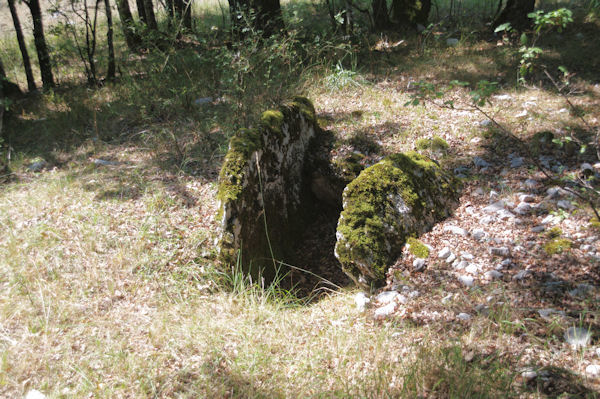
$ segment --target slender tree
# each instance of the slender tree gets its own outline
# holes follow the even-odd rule
[[[40,70],[43,86],[45,88],[51,88],[55,86],[52,70],[51,61],[45,37],[43,25],[42,14],[39,0],[24,0],[30,11],[32,16],[34,41],[37,53]]]
[[[525,30],[531,26],[531,19],[528,18],[528,14],[534,11],[535,7],[535,0],[507,0],[506,6],[502,12],[494,22],[494,28],[505,23],[510,23],[513,28],[519,30]]]
[[[143,0],[144,9],[146,17],[146,23],[149,29],[152,30],[157,30],[158,28],[157,22],[154,10],[154,6],[152,0]]]
[[[136,4],[138,13],[138,17],[139,19],[142,23],[147,25],[146,10],[145,12],[144,0],[136,0]]]
[[[104,0],[105,10],[107,21],[107,36],[108,58],[108,62],[107,73],[106,78],[110,80],[115,78],[116,67],[113,37],[113,28],[112,13],[110,5],[110,0]]]
[[[375,30],[383,30],[389,28],[391,23],[389,15],[389,12],[386,0],[373,0],[372,4],[373,16],[373,22]]]
[[[400,26],[416,26],[416,24],[426,24],[431,7],[431,0],[392,0],[392,19],[394,23]]]
[[[192,30],[191,7],[192,3],[191,0],[173,0],[174,16],[176,21],[181,21],[186,28]],[[232,1],[238,1],[234,0]]]
[[[119,15],[125,40],[128,47],[131,51],[139,51],[141,44],[141,39],[140,35],[136,32],[133,18],[129,4],[128,0],[116,0]]]
[[[35,79],[34,79],[32,70],[31,63],[25,41],[20,22],[18,14],[13,0],[8,0],[8,3],[16,33],[18,43],[22,57],[24,67],[29,91],[32,91],[36,90]]]

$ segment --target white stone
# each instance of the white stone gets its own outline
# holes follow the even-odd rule
[[[521,270],[512,277],[513,280],[518,281],[522,280],[528,277],[532,274],[531,271],[527,270]]]
[[[486,278],[491,280],[494,279],[500,279],[503,277],[503,273],[500,272],[496,270],[490,270],[492,271],[487,271],[484,275]]]
[[[473,264],[469,264],[469,265],[465,267],[465,271],[471,274],[477,274],[478,270],[478,269],[477,265]]]
[[[531,228],[531,231],[534,233],[540,233],[546,230],[545,226],[541,225],[539,225]]]
[[[496,190],[491,190],[489,194],[489,197],[490,201],[495,201],[499,196],[498,192],[494,191]]]
[[[452,253],[450,249],[451,248],[445,247],[443,249],[439,251],[438,256],[438,258],[443,259],[444,259],[448,258],[451,254]]]
[[[525,109],[523,109],[520,113],[516,114],[515,115],[516,118],[523,118],[528,115],[528,111]]]
[[[48,397],[39,391],[34,389],[32,389],[26,394],[25,399],[45,399]]]
[[[600,365],[594,364],[587,366],[585,371],[586,373],[587,374],[592,377],[600,377]]]
[[[540,309],[539,308],[538,313],[543,319],[548,320],[552,320],[553,316],[553,315],[564,316],[566,312],[562,311],[558,311],[554,309],[550,308],[545,308],[547,309]]]
[[[492,216],[485,216],[479,221],[483,224],[488,224],[492,223],[496,221],[496,218]]]
[[[455,261],[456,259],[456,255],[452,253],[447,259],[446,257],[446,263],[451,263]]]
[[[530,370],[526,370],[521,373],[521,377],[527,382],[532,380],[536,378],[538,374],[537,373],[536,371]]]
[[[460,270],[465,269],[468,265],[469,267],[469,262],[463,260],[463,261],[458,262],[455,266],[455,269]]]
[[[497,201],[483,208],[484,213],[492,214],[496,213],[502,210],[504,210],[505,205],[506,205],[504,201]]]
[[[490,249],[490,253],[493,255],[503,257],[509,257],[510,255],[510,250],[506,247],[491,247]]]
[[[474,285],[474,281],[473,277],[464,275],[462,275],[458,277],[459,282],[468,287],[472,287]]]
[[[529,204],[525,202],[522,202],[514,209],[517,214],[522,215],[527,215],[531,213],[532,209],[532,208]]]
[[[521,157],[515,157],[517,158],[513,158],[510,163],[511,168],[516,168],[520,167],[524,165],[524,159]]]
[[[34,162],[27,167],[28,170],[32,172],[38,172],[42,170],[43,168],[47,166],[47,162],[44,160],[40,160],[42,161],[38,161]]]
[[[441,304],[446,304],[453,298],[453,294],[449,293],[451,294],[448,294],[444,297],[443,297],[441,301],[443,303]]]
[[[396,303],[395,302],[391,302],[386,305],[378,308],[376,309],[374,314],[374,318],[379,320],[384,319],[389,316],[395,311],[396,307]]]
[[[416,271],[420,271],[424,270],[426,266],[426,262],[425,259],[418,258],[413,261],[413,267],[415,270]]]
[[[558,207],[566,210],[570,210],[574,209],[574,207],[570,201],[566,200],[560,200],[556,203]]]
[[[539,183],[536,180],[532,179],[526,179],[524,183],[524,186],[528,188],[532,189],[537,187]]]
[[[498,213],[497,214],[499,219],[505,221],[515,217],[515,215],[509,211],[503,209],[503,210],[498,211]]]
[[[585,172],[590,171],[590,172],[594,173],[594,169],[592,165],[588,163],[583,163],[580,168],[582,172]]]
[[[458,226],[448,225],[449,226],[444,226],[443,232],[450,232],[453,234],[463,236],[463,237],[468,235],[468,233],[466,230],[459,227]]]
[[[459,44],[459,39],[455,38],[449,38],[446,40],[446,44],[449,46],[455,46]]]
[[[565,190],[559,187],[551,187],[546,190],[547,197],[550,199],[556,199],[564,196],[569,193]]]
[[[529,194],[520,194],[519,197],[520,202],[532,203],[535,202],[535,198],[533,195]]]
[[[579,327],[569,327],[564,334],[565,341],[574,349],[583,348],[587,346],[591,340],[592,336],[590,330],[585,328]]]
[[[461,259],[466,260],[473,260],[474,258],[474,256],[470,253],[466,252],[462,252],[461,255]]]
[[[483,240],[486,236],[487,235],[485,231],[482,229],[481,229],[477,228],[479,229],[474,229],[472,232],[472,236],[475,240],[479,241]]]
[[[474,191],[474,195],[481,196],[483,196],[485,192],[484,191],[481,187],[479,187]]]
[[[457,315],[457,319],[464,321],[467,321],[471,320],[471,315],[470,315],[467,313],[462,312]]]
[[[354,301],[359,311],[364,311],[366,306],[370,301],[369,297],[364,293],[362,292],[358,292],[354,297]]]
[[[503,101],[508,100],[512,100],[512,96],[511,96],[507,94],[504,94],[500,95],[494,95],[493,98],[497,100]]]
[[[397,297],[399,293],[396,291],[384,291],[377,295],[375,299],[377,303],[382,304],[387,304],[393,301]]]
[[[489,163],[482,158],[477,156],[473,158],[473,162],[476,167],[480,168],[489,167],[490,165]]]

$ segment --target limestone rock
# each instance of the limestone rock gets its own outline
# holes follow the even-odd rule
[[[219,204],[217,218],[220,222],[220,231],[218,239],[219,259],[226,264],[234,264],[241,258],[243,270],[249,271],[256,277],[260,268],[265,278],[272,278],[274,274],[273,257],[285,260],[292,251],[291,237],[297,237],[302,228],[312,217],[309,204],[314,203],[310,180],[306,172],[311,147],[323,133],[316,123],[314,107],[307,99],[299,97],[277,109],[263,112],[259,127],[252,129],[242,129],[233,136],[220,173],[217,197]]]
[[[358,284],[363,286],[380,285],[384,282],[386,270],[399,256],[406,241],[410,236],[422,234],[432,228],[435,223],[450,215],[451,210],[457,206],[458,192],[458,182],[427,157],[414,152],[391,155],[365,170],[345,188],[342,199],[343,209],[338,222],[336,237],[335,255],[340,262],[344,271]]]

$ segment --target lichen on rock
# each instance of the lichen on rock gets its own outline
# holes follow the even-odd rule
[[[426,157],[414,152],[390,155],[378,163],[362,171],[360,175],[345,188],[343,195],[343,210],[340,215],[336,234],[337,238],[335,253],[345,272],[358,284],[364,287],[378,286],[384,284],[386,271],[401,253],[403,245],[410,236],[419,235],[432,228],[435,223],[448,216],[457,205],[459,184],[452,176],[441,169],[438,164]]]

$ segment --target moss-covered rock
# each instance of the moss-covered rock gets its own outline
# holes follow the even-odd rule
[[[448,150],[449,144],[441,137],[436,135],[431,138],[421,138],[416,141],[415,144],[416,149],[422,151],[426,150],[430,150],[436,152],[444,152]]]
[[[389,156],[378,163],[362,171],[360,175],[345,188],[343,195],[343,209],[338,222],[335,253],[344,270],[356,283],[365,287],[378,286],[384,283],[387,268],[394,262],[401,253],[403,245],[410,236],[419,235],[427,231],[438,221],[450,215],[453,208],[457,205],[459,184],[451,175],[443,171],[435,162],[424,156],[413,152]]]
[[[565,251],[570,249],[572,245],[572,241],[568,239],[564,238],[554,238],[546,243],[544,246],[544,250],[548,255],[552,255],[559,254]]]
[[[225,265],[240,262],[244,270],[256,277],[261,269],[265,278],[273,277],[275,260],[286,260],[300,232],[310,218],[312,199],[310,176],[307,166],[311,144],[322,132],[316,124],[314,107],[308,99],[297,97],[291,102],[263,113],[258,128],[240,130],[232,138],[220,173],[217,197],[220,204],[217,216],[221,222],[220,234],[218,240],[219,258]]]

